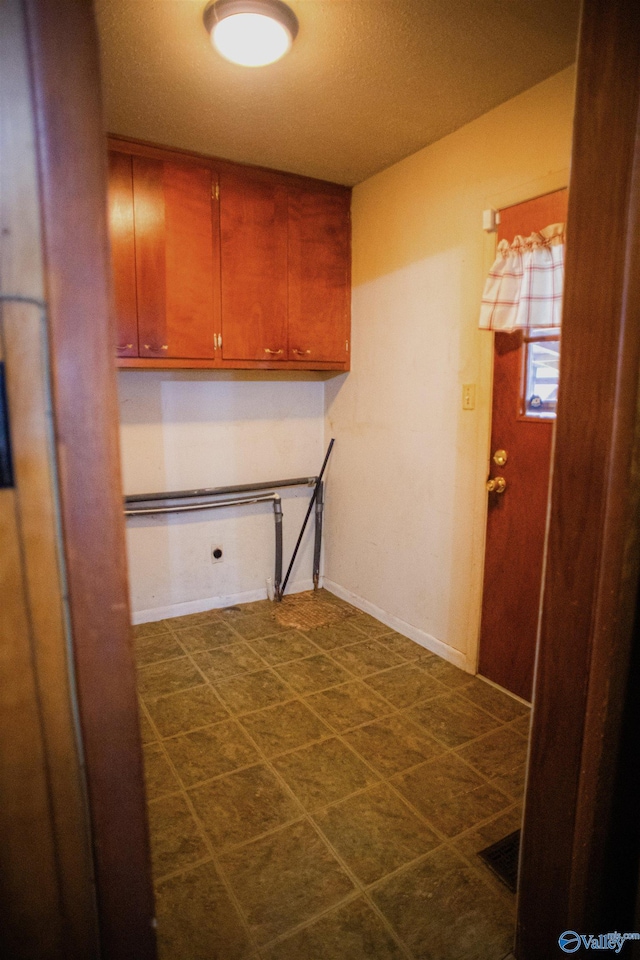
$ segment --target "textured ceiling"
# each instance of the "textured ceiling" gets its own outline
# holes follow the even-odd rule
[[[349,184],[356,183],[438,139],[572,63],[575,56],[579,0],[290,0],[301,27],[291,52],[278,63],[252,70],[229,64],[213,51],[201,20],[206,0],[95,0],[103,63],[103,82],[108,130],[114,133]]]

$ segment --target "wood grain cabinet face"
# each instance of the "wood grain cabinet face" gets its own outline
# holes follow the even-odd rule
[[[133,156],[133,175],[136,272],[140,357],[199,359],[215,359],[217,251],[214,247],[215,239],[212,214],[213,178],[211,168],[187,161],[163,160],[141,156]]]
[[[289,295],[289,359],[303,363],[313,361],[344,362],[348,361],[348,341],[350,332],[350,198],[348,193],[305,187],[291,187],[289,194],[288,273]]]
[[[132,156],[109,151],[109,178],[108,201],[114,301],[117,335],[116,350],[119,357],[138,357],[138,337],[134,225]]]
[[[109,208],[115,303],[118,330],[117,353],[122,367],[153,368],[187,368],[349,370],[350,321],[350,190],[337,185],[115,138],[109,138]]]
[[[288,207],[286,182],[278,177],[251,170],[237,172],[225,170],[220,173],[220,229],[222,332],[222,360],[276,361],[288,359],[287,321],[287,229]]]

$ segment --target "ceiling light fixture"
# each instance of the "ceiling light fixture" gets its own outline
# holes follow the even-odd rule
[[[234,63],[251,67],[263,66],[279,59],[289,50],[298,32],[298,21],[292,10],[281,0],[215,0],[206,7],[203,17],[205,26],[210,35],[212,44],[224,58]]]

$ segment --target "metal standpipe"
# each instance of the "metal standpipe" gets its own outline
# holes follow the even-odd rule
[[[324,502],[324,481],[319,481],[315,507],[315,528],[314,549],[313,572],[313,578],[314,590],[318,590],[319,586],[321,551],[323,522]]]
[[[282,592],[281,588],[282,580],[283,554],[283,516],[281,499],[277,494],[273,504],[275,528],[275,565],[274,588],[274,599],[279,603],[282,599]]]

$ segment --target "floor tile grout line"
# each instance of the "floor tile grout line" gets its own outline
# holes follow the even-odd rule
[[[264,758],[272,772],[294,800],[304,810],[304,818],[316,834],[329,849],[335,859],[354,885],[355,889],[359,891],[366,896],[364,887],[345,861],[312,818],[311,811],[306,810],[301,801],[275,767],[265,756]],[[382,917],[385,924],[389,929],[394,939],[403,947],[403,944],[392,930],[386,918]],[[336,908],[342,904],[344,898],[333,906]],[[261,752],[258,744],[254,741],[256,748]],[[318,917],[308,918],[310,922]],[[411,960],[410,954],[405,954]],[[247,846],[252,842],[248,841]]]
[[[221,644],[217,647],[209,648],[205,650],[188,650],[184,644],[177,637],[177,641],[185,652],[186,655],[203,676],[207,676],[204,672],[198,665],[194,658],[194,654],[204,653],[227,646],[236,647],[241,643],[246,645],[247,641],[245,639],[239,636],[237,640],[231,641],[227,644]],[[255,654],[262,663],[266,663],[259,654]],[[220,678],[223,679],[232,679],[232,677]],[[207,677],[208,682],[212,681]],[[249,672],[247,671],[243,671],[240,673]],[[259,672],[257,670],[250,672]]]
[[[149,711],[146,705],[138,695],[138,705],[139,713],[143,714],[152,731],[156,733],[156,739],[150,742],[151,744],[159,741],[159,732],[157,729]],[[140,724],[141,747],[143,748],[149,744],[142,741],[142,725]]]
[[[461,695],[470,703],[482,709],[491,716],[505,724],[514,723],[522,720],[523,717],[527,715],[527,708],[524,708],[524,711],[516,716],[509,719],[505,719],[497,715],[497,713],[492,713],[491,710],[486,707],[482,707],[469,697],[464,695],[464,690],[471,684],[469,684],[461,689]],[[492,688],[488,688],[494,690],[494,693],[498,694],[500,692]],[[508,697],[508,694],[501,694],[501,696]],[[473,679],[479,679],[476,675]],[[528,709],[530,713],[531,708]]]
[[[387,718],[391,716],[395,716],[397,712],[397,708],[391,708],[388,712],[359,724],[352,725],[335,732],[335,736],[341,737],[346,733]],[[335,730],[330,721],[323,717],[314,705],[307,701],[316,694],[309,694],[301,697],[306,706],[328,725]],[[327,690],[317,692],[319,693],[329,692]],[[339,688],[328,688],[329,690],[338,689]],[[342,687],[348,684],[343,684]]]
[[[289,796],[303,813],[300,819],[306,821],[318,836],[318,830],[311,818],[310,813],[306,810],[301,801],[275,767],[262,752],[258,743],[250,737],[258,751],[262,754],[264,762],[281,787]],[[357,880],[354,884],[354,876],[349,869],[345,869],[346,865],[343,863],[342,858],[337,857],[333,847],[330,846],[331,853],[348,876],[357,891],[362,889]],[[273,829],[272,834],[276,833],[290,824],[285,824]],[[245,842],[244,846],[248,847],[257,838],[253,838]],[[332,906],[337,907],[343,903],[345,898],[340,898],[342,899]],[[265,949],[264,944],[259,949]],[[319,838],[323,839],[322,834]]]
[[[260,747],[261,754],[269,763],[316,745],[333,740],[343,741],[343,745],[371,770],[378,778],[378,782],[384,782],[413,771],[427,763],[439,759],[454,751],[446,750],[436,756],[423,759],[417,763],[391,772],[381,771],[375,767],[361,754],[342,738],[361,727],[354,727],[340,733],[329,731],[326,736],[310,739],[294,747],[269,755]],[[185,738],[192,733],[235,720],[250,738],[252,743],[258,742],[249,732],[242,722],[244,717],[254,716],[264,711],[258,711],[224,719],[205,726],[162,738],[165,743]],[[258,764],[260,760],[253,760],[248,763],[192,783],[184,785],[183,789],[192,790],[250,768]],[[351,794],[323,806],[332,806],[370,788],[372,784],[355,791]],[[303,698],[299,697],[264,709],[271,710],[297,702],[305,705]],[[362,727],[378,722],[374,720],[361,725]],[[490,783],[483,774],[478,773],[486,782]],[[386,719],[392,715],[388,714],[378,719]],[[318,713],[318,719],[323,719]]]
[[[471,763],[456,752],[462,747],[450,748],[443,747],[443,752],[432,757],[428,757],[409,766],[390,772],[380,770],[375,766],[344,738],[351,732],[376,723],[380,720],[386,719],[396,714],[387,714],[378,718],[357,726],[338,732],[329,731],[326,736],[312,738],[300,744],[269,756],[261,749],[261,753],[269,762],[303,750],[313,745],[317,745],[335,739],[340,740],[346,748],[362,762],[379,778],[379,782],[385,782],[411,773],[423,766],[432,762],[439,761],[448,755],[454,755],[486,784],[491,786],[513,803],[519,802],[495,783],[495,779],[491,779]],[[161,737],[149,743],[168,742],[188,737],[190,734],[233,721],[239,724],[245,734],[250,733],[242,722],[243,717],[253,716],[264,711],[260,710],[236,716],[231,715],[226,718],[201,727],[192,729],[165,737]],[[184,789],[194,789],[244,770],[256,765],[257,759],[251,762],[189,784],[184,784]],[[268,710],[274,710],[281,706],[297,702],[309,707],[316,715],[319,720],[325,722],[320,714],[316,713],[311,706],[305,703],[303,697],[299,696],[263,709]],[[344,800],[362,791],[359,790],[326,806],[331,806]],[[397,715],[404,719],[401,714],[398,710]],[[408,722],[414,723],[409,717]],[[390,785],[395,788],[395,783]],[[438,746],[442,745],[437,741]],[[472,743],[477,741],[468,741]]]
[[[450,842],[457,842],[471,836],[484,826],[504,816],[513,812],[522,806],[522,801],[515,800],[507,807],[499,813],[495,814],[488,818],[461,832],[453,837]]]
[[[411,721],[417,724],[421,727],[434,739],[448,751],[451,751],[464,748],[481,740],[486,736],[493,734],[506,725],[501,721],[496,721],[497,725],[491,730],[473,737],[459,744],[452,746],[448,744],[435,733],[427,728],[421,720],[408,717]],[[420,701],[407,707],[401,708],[401,712],[413,710],[416,707],[428,704],[433,701],[429,699]],[[439,699],[437,697],[432,699]]]
[[[390,787],[397,798],[411,809],[420,821],[424,822],[432,832],[440,841],[438,846],[451,844],[453,840],[465,835],[471,831],[476,830],[495,819],[495,814],[476,823],[466,831],[464,831],[459,835],[455,835],[453,838],[448,836],[441,831],[402,794],[391,781],[391,777],[385,778],[380,777],[377,782],[370,784],[328,804],[307,810],[302,804],[300,800],[291,789],[283,778],[279,775],[279,771],[274,767],[255,741],[253,741],[256,747],[262,755],[265,763],[269,766],[280,782],[284,784],[290,794],[298,804],[304,811],[304,819],[308,820],[315,828],[321,832],[323,837],[330,847],[337,859],[346,867],[350,876],[352,875],[352,871],[337,852],[331,843],[321,830],[319,826],[313,818],[315,813],[341,803],[347,801],[353,797],[359,795],[386,783]],[[275,827],[259,836],[253,837],[248,840],[238,844],[225,848],[225,852],[242,848],[248,846],[256,840],[265,838],[275,833],[298,820],[293,820]],[[390,776],[396,777],[408,771],[401,771]],[[512,801],[508,809],[512,809],[517,803]],[[410,864],[405,864],[398,868],[398,872]],[[358,885],[362,887],[364,893],[366,888],[358,880]],[[506,809],[500,811],[500,816],[509,811]],[[391,874],[387,874],[377,882],[386,879]],[[300,747],[296,750],[301,750],[305,747]],[[416,765],[416,767],[422,766],[422,763]],[[348,749],[349,744],[344,744]],[[370,764],[366,765],[372,769]],[[295,750],[288,752],[297,752]],[[430,761],[424,761],[425,764]],[[233,775],[230,772],[228,776]],[[342,739],[338,737],[335,739]]]
[[[359,889],[355,889],[337,903],[330,906],[312,915],[311,917],[288,929],[283,933],[261,945],[259,949],[265,951],[269,950],[292,937],[311,926],[319,920],[359,899],[364,895]],[[305,958],[305,960],[311,960],[311,958]]]
[[[320,654],[325,656],[335,665],[350,674],[350,678],[318,689],[305,691],[296,691],[290,682],[284,679],[278,672],[278,666],[283,666],[293,663],[298,663],[310,659],[319,654],[312,654],[305,657],[298,658],[276,666],[269,665],[259,653],[258,655],[265,665],[256,670],[242,671],[227,677],[215,679],[208,677],[194,659],[193,654],[202,653],[208,651],[190,651],[181,645],[185,656],[204,678],[206,682],[215,688],[216,684],[222,683],[239,677],[250,676],[268,669],[272,671],[282,682],[286,684],[300,696],[311,696],[354,681],[365,683],[378,696],[385,700],[396,710],[408,709],[444,696],[456,693],[456,689],[450,687],[433,677],[429,678],[443,688],[432,695],[427,697],[423,697],[408,705],[399,706],[392,701],[368,682],[372,677],[381,675],[403,666],[413,665],[414,661],[407,661],[363,676],[355,674],[333,657],[331,651],[321,650]],[[164,663],[183,658],[182,656],[167,660],[145,665],[139,669],[143,670],[147,667],[152,667],[160,663]],[[492,720],[498,719],[490,715]],[[267,637],[255,639],[269,639]],[[481,710],[477,705],[471,704]],[[218,645],[226,646],[231,644]],[[220,648],[216,647],[209,650]]]
[[[209,852],[207,846],[207,853],[206,857],[200,858],[191,862],[188,864],[177,869],[158,876],[154,876],[154,888],[161,886],[168,881],[182,876],[208,863],[214,863],[213,858]]]
[[[231,902],[235,907],[249,941],[254,948],[255,953],[259,947],[253,935],[240,904],[233,889],[219,863],[212,843],[199,817],[187,790],[183,788],[182,794],[199,831],[225,889]],[[168,752],[161,743],[165,757],[178,781],[182,782]]]
[[[497,773],[494,777],[490,778],[470,761],[458,753],[457,750],[448,751],[453,753],[457,758],[476,773],[480,775],[488,784],[492,786],[501,793],[508,797],[511,796],[504,787],[500,786],[496,783],[496,780],[504,775],[503,773]],[[511,768],[512,772],[521,767],[523,764],[518,764]]]
[[[498,717],[485,707],[481,706],[469,698],[464,696],[464,690],[466,687],[459,688],[453,688],[452,692],[463,698],[468,703],[469,703],[477,709],[484,713],[491,718],[497,720],[502,724],[511,723],[522,718],[523,714],[508,721]]]
[[[289,753],[293,753],[306,747],[319,742],[325,742],[330,739],[334,738],[340,740],[345,747],[368,767],[376,777],[376,783],[360,789],[349,795],[350,797],[374,788],[384,783],[389,783],[391,777],[397,777],[400,773],[405,773],[409,770],[414,769],[429,761],[425,760],[410,768],[406,768],[402,771],[394,771],[393,773],[381,772],[370,764],[365,757],[361,757],[356,750],[347,742],[343,738],[347,733],[389,717],[398,717],[409,723],[434,740],[436,744],[442,748],[443,754],[454,753],[457,749],[461,749],[469,743],[482,739],[486,736],[489,736],[492,731],[456,747],[451,747],[440,742],[434,737],[430,731],[422,727],[421,724],[412,717],[406,716],[406,711],[411,707],[400,707],[396,704],[392,703],[367,684],[368,688],[373,690],[374,694],[379,697],[389,705],[389,710],[381,716],[368,719],[359,724],[336,730],[334,726],[335,734],[315,740],[307,741],[302,745],[283,752],[278,754],[273,757],[267,757],[264,752],[251,736],[242,723],[242,717],[256,714],[264,710],[276,709],[281,703],[274,704],[273,706],[262,707],[256,710],[236,714],[232,713],[226,703],[222,702],[216,691],[216,696],[229,715],[231,719],[236,721],[246,733],[255,746],[258,753],[263,759],[265,764],[277,778],[280,783],[284,786],[304,812],[302,819],[307,820],[316,831],[316,833],[320,832],[324,842],[328,845],[333,854],[346,872],[351,877],[352,873],[351,871],[334,849],[332,844],[328,843],[328,838],[324,838],[324,835],[318,826],[312,818],[314,811],[305,811],[297,798],[278,774],[270,761],[278,757]],[[372,676],[375,674],[369,674],[365,677],[360,676],[352,671],[331,654],[331,650],[325,650],[322,648],[318,647],[319,652],[324,655],[348,673],[351,673],[354,679],[345,681],[340,684],[335,684],[317,691],[312,691],[304,693],[296,691],[290,700],[285,701],[286,703],[295,702],[299,702],[311,710],[322,723],[332,726],[331,722],[327,720],[313,708],[311,704],[307,702],[307,698],[313,697],[317,693],[328,691],[353,682],[366,684],[366,680],[368,676]],[[479,822],[461,833],[454,838],[447,837],[440,841],[455,851],[458,855],[468,862],[468,857],[464,856],[453,844],[454,839],[456,840],[469,834],[482,827],[483,824],[489,823],[496,818],[496,814],[484,820]],[[266,664],[266,668],[273,672],[279,677],[275,668],[291,662],[302,659],[308,659],[309,656],[317,656],[317,654],[310,654],[306,657],[297,657],[290,661],[284,661],[280,664],[269,664],[261,655],[258,650],[255,650],[251,644],[268,638],[256,638],[253,640],[248,640],[238,633],[240,642],[246,643],[255,654]],[[427,818],[412,806],[410,802],[394,788],[394,784],[390,784],[393,791],[403,803],[413,810],[415,814],[433,830],[433,826]],[[484,710],[488,715],[498,723],[497,729],[506,727],[510,724],[520,722],[523,714],[508,721],[497,717],[488,711]],[[355,641],[354,643],[338,646],[330,649],[335,651],[347,647],[351,647],[369,640],[378,641],[379,636],[370,636],[365,633],[362,640]],[[200,671],[194,662],[191,655],[192,651],[186,650],[185,652],[200,674],[204,676],[204,682],[215,691],[216,687],[215,683],[207,676]],[[442,694],[437,694],[437,696],[448,694],[457,694],[461,693],[461,689],[457,687],[452,687],[442,683]],[[412,664],[416,658],[413,660],[402,658],[402,663],[396,664],[386,668],[381,671],[375,671],[375,673],[384,673],[405,664]],[[504,791],[498,790],[509,800],[510,804],[507,809],[500,812],[501,815],[514,809],[518,802],[516,799],[506,795]],[[491,782],[481,771],[477,771],[472,765],[460,757],[461,760],[484,780],[489,783]],[[145,715],[150,722],[152,733],[155,729],[155,724],[151,721],[150,712],[145,702],[143,705]],[[173,739],[174,736],[179,736],[184,733],[193,731],[181,731],[180,734],[175,735],[165,738],[161,737],[156,741],[151,741],[162,744],[164,740]],[[337,904],[327,909],[323,914],[338,908],[346,900],[342,900]],[[292,930],[299,929],[296,927],[288,931],[277,940],[285,939],[292,934]],[[478,709],[482,710],[484,709],[468,698],[465,698],[466,702],[470,703]],[[303,924],[299,925],[300,928],[313,923],[315,918],[311,918]],[[349,797],[344,797],[337,801],[333,801],[329,806],[346,801]],[[409,867],[417,861],[412,861],[399,868],[400,871]],[[364,892],[364,888],[358,881],[356,889],[361,888],[366,899],[370,901]],[[303,630],[298,630],[303,636],[313,644],[313,640],[305,635]],[[246,769],[246,767],[234,769],[234,771],[219,776],[230,775],[240,769]],[[184,794],[188,798],[186,788],[183,788],[177,792]],[[274,832],[283,829],[285,825],[280,825],[271,832]],[[212,859],[217,860],[213,846],[211,846],[212,852]],[[415,703],[426,702],[434,697],[429,698],[425,698]],[[200,829],[209,840],[204,827],[200,825]],[[265,949],[267,945],[266,944],[256,948],[258,952],[262,949]],[[389,876],[393,876],[395,872],[386,875],[381,880],[386,880]],[[196,822],[200,824],[199,819],[192,809],[192,815],[196,815]],[[376,905],[370,902],[370,905],[378,912]],[[525,735],[518,730],[517,733],[526,739]],[[398,935],[393,931],[394,939],[398,940]],[[357,898],[357,893],[354,893],[350,899]],[[249,844],[257,838],[253,838],[245,843]],[[290,685],[286,681],[282,681],[291,689]],[[166,750],[162,747],[162,752],[166,755]],[[434,831],[434,835],[438,837],[438,831]],[[192,866],[185,868],[186,873]],[[252,938],[251,943],[257,942]],[[390,629],[387,633],[394,633]],[[269,634],[269,636],[274,636],[278,634]],[[207,724],[206,727],[211,726],[213,724]],[[433,679],[440,683],[434,676]],[[381,915],[386,924],[386,919]],[[155,700],[161,698],[149,698]],[[172,694],[167,694],[166,696],[172,696]],[[198,729],[204,729],[205,727],[197,728]],[[297,629],[291,627],[287,629]],[[170,629],[168,633],[173,633]],[[216,721],[216,723],[226,721]],[[249,766],[256,765],[251,763]],[[176,691],[177,694],[182,691]],[[295,820],[289,822],[298,822]],[[201,651],[193,651],[195,653]],[[237,642],[233,641],[234,645]],[[269,835],[268,833],[262,836]],[[278,677],[282,680],[284,678]]]
[[[187,654],[191,662],[196,669],[205,680],[212,688],[216,694],[217,698],[222,702],[224,707],[234,719],[237,719],[238,714],[234,714],[229,706],[223,699],[216,689],[216,683],[223,683],[228,680],[237,679],[237,677],[250,676],[256,673],[263,672],[263,669],[239,674],[238,675],[214,682],[200,669],[195,661],[190,654]],[[290,690],[292,690],[291,686],[279,677],[277,678]],[[294,693],[291,698],[294,699],[297,695]],[[265,667],[273,673],[275,672],[270,668]]]
[[[347,742],[342,739],[350,730],[307,741],[300,745],[268,757],[261,748],[257,747],[257,743],[247,730],[242,723],[242,716],[229,718],[240,724],[243,731],[250,736],[251,742],[255,744],[260,754],[268,763],[281,757],[290,755],[303,750],[310,746],[327,742],[333,739],[340,740],[344,746],[371,770],[377,778],[377,783],[388,782],[396,795],[411,806],[414,811],[418,812],[422,819],[433,829],[433,824],[411,804],[405,796],[398,789],[392,779],[406,775],[429,763],[441,760],[449,754],[454,755],[462,762],[475,774],[481,778],[484,784],[492,786],[514,805],[517,801],[497,786],[479,770],[455,753],[456,748],[444,748],[443,752],[433,757],[424,759],[408,767],[388,773],[377,769],[353,747]],[[196,789],[214,781],[220,780],[256,765],[259,761],[255,760],[250,763],[232,769],[182,787],[187,790]],[[369,785],[365,788],[361,788],[322,807],[329,807],[347,800],[351,797],[368,789],[374,785]],[[162,740],[166,741],[176,739],[195,731],[189,731],[188,733],[175,735]],[[300,702],[304,703],[303,698],[299,696],[285,703]],[[230,722],[226,720],[222,720],[210,725],[215,726],[219,723]],[[244,714],[243,716],[254,715],[262,711],[256,711],[251,714]],[[264,709],[274,709],[283,703]],[[179,781],[183,783],[181,776]],[[370,722],[375,724],[375,720]]]
[[[494,717],[499,725],[493,729],[453,747],[438,739],[437,735],[422,725],[416,717],[404,715],[410,710],[431,700],[421,700],[406,707],[398,707],[375,691],[372,692],[389,707],[384,713],[361,722],[338,728],[318,711],[309,701],[313,697],[339,689],[352,683],[364,683],[363,678],[357,678],[311,693],[294,694],[290,700],[283,701],[255,710],[233,713],[216,692],[216,684],[207,678],[195,687],[185,687],[170,693],[139,701],[148,709],[148,704],[157,702],[203,686],[212,689],[217,701],[226,712],[228,717],[239,719],[245,716],[252,716],[265,710],[270,710],[299,699],[323,721],[334,729],[337,735],[342,735],[393,716],[398,716],[417,728],[445,750],[460,751],[471,745],[492,736],[501,729],[508,729],[520,719],[504,720]],[[223,721],[214,721],[201,726],[179,731],[174,734],[162,735],[158,730],[158,739],[167,739],[193,732]],[[515,732],[527,743],[528,737],[517,729]],[[248,674],[239,674],[236,676],[248,676]]]
[[[368,885],[364,894],[375,904],[374,896],[377,890],[382,888],[389,882],[414,869],[424,862],[428,860],[431,855],[438,851],[446,850],[464,862],[487,890],[496,898],[501,900],[511,908],[513,904],[507,896],[503,896],[492,883],[490,877],[486,877],[480,868],[481,864],[475,864],[460,850],[451,841],[445,841],[425,853],[418,856],[412,861],[402,865],[395,870]]]

